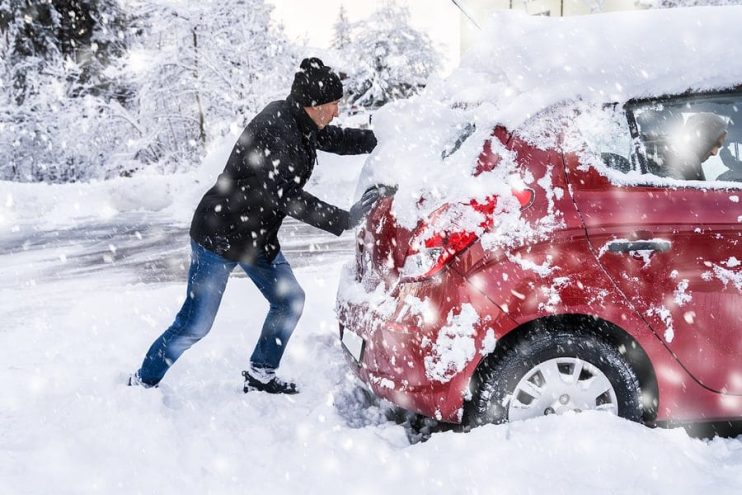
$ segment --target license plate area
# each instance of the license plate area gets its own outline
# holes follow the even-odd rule
[[[363,338],[351,330],[345,328],[343,331],[341,341],[346,350],[351,354],[355,361],[360,363],[365,345],[365,342]]]

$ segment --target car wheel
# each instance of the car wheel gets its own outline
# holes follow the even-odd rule
[[[472,383],[475,389],[465,411],[464,424],[468,427],[525,419],[552,414],[562,414],[568,411],[603,410],[633,421],[642,421],[642,407],[641,392],[637,375],[617,348],[595,335],[561,328],[551,331],[544,328],[538,328],[510,345],[505,344],[482,364]]]

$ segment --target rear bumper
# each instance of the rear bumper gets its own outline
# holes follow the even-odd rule
[[[359,363],[345,348],[346,360],[353,371],[375,394],[407,410],[448,422],[460,422],[464,393],[468,384],[468,379],[445,383],[435,383],[420,376],[425,364],[413,357],[422,350],[420,343],[414,336],[402,330],[383,328],[365,339],[364,351]],[[352,331],[341,323],[340,328],[341,339],[344,331],[364,332],[356,326]],[[394,348],[405,350],[405,355],[400,355]],[[417,384],[410,383],[416,378]]]
[[[455,272],[447,271],[433,281],[403,284],[385,292],[381,286],[368,293],[350,276],[344,277],[338,296],[337,310],[341,341],[345,332],[353,332],[363,339],[363,349],[360,360],[356,360],[344,345],[345,355],[351,369],[377,395],[405,409],[446,422],[458,423],[462,420],[464,400],[469,394],[469,380],[485,352],[485,348],[494,342],[494,332],[490,325],[500,313],[498,308],[482,298],[469,293],[469,285]],[[476,325],[460,325],[458,316],[463,311],[470,315],[475,312],[479,317]]]

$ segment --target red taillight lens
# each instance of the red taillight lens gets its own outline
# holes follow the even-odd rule
[[[433,212],[428,222],[421,222],[412,237],[410,245],[401,274],[404,279],[412,280],[431,277],[435,275],[455,256],[473,243],[486,225],[491,217],[481,210],[478,204],[473,202],[469,204],[458,203],[445,205]]]
[[[432,213],[428,222],[421,222],[412,237],[401,275],[405,280],[418,280],[434,276],[458,254],[470,246],[485,231],[492,227],[497,200],[496,196],[489,196],[482,202],[473,200],[468,203],[447,204],[439,208]],[[534,191],[529,188],[513,190],[513,194],[518,200],[523,210],[533,203]]]

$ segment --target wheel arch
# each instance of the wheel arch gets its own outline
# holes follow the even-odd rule
[[[641,388],[644,411],[644,423],[652,423],[656,417],[659,401],[659,389],[655,370],[647,353],[638,341],[629,333],[614,323],[596,316],[584,314],[564,314],[540,317],[519,325],[498,340],[495,348],[490,354],[482,356],[472,376],[470,388],[473,393],[479,385],[478,374],[479,369],[488,361],[495,360],[513,344],[530,333],[546,331],[550,329],[569,327],[574,328],[576,333],[590,333],[617,347],[622,356],[624,356],[636,374]]]

